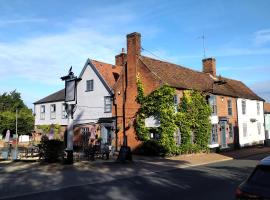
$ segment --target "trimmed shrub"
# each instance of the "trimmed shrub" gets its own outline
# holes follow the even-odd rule
[[[40,149],[40,157],[44,159],[45,162],[49,162],[50,163],[62,161],[63,155],[64,155],[64,151],[65,145],[64,147],[64,142],[56,139],[50,140],[49,140],[47,136],[43,136],[41,140]]]
[[[165,152],[166,152],[164,148],[158,141],[154,140],[148,140],[144,142],[143,142],[139,148],[138,151],[138,153],[145,155],[152,156],[164,156]]]

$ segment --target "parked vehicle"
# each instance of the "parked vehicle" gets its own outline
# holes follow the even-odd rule
[[[237,200],[252,199],[257,199],[270,200],[270,156],[268,156],[259,162],[259,163],[248,178],[244,182],[240,184],[236,190],[236,194],[235,195]]]

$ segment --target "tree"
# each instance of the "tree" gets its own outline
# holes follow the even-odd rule
[[[32,112],[33,111],[26,106],[21,98],[21,95],[15,89],[13,92],[0,94],[0,133],[4,134],[7,129],[11,130],[12,133],[15,133],[16,127],[16,108],[18,111],[18,134],[20,135],[27,134],[31,133],[34,127],[34,118]]]

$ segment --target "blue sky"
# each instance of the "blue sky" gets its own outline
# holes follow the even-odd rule
[[[206,57],[215,57],[217,62],[217,73],[230,78],[241,80],[263,98],[270,102],[270,0],[264,0],[195,0],[168,1],[150,0],[123,1],[103,0],[96,1],[84,0],[69,1],[53,0],[40,1],[30,0],[0,0],[0,93],[11,91],[15,89],[20,92],[27,105],[31,107],[33,102],[65,87],[60,77],[66,74],[72,64],[75,74],[79,74],[88,58],[114,63],[114,56],[120,52],[122,47],[126,47],[126,34],[136,31],[142,33],[142,47],[164,60],[172,62],[201,71],[201,61],[203,57],[203,46],[200,36],[205,35]],[[143,51],[143,55],[149,55],[148,51]]]

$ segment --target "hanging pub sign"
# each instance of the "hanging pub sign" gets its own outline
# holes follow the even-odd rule
[[[73,80],[68,80],[66,81],[65,94],[65,100],[66,102],[75,101],[75,95],[76,91],[75,90],[75,86],[76,82],[74,78]]]

